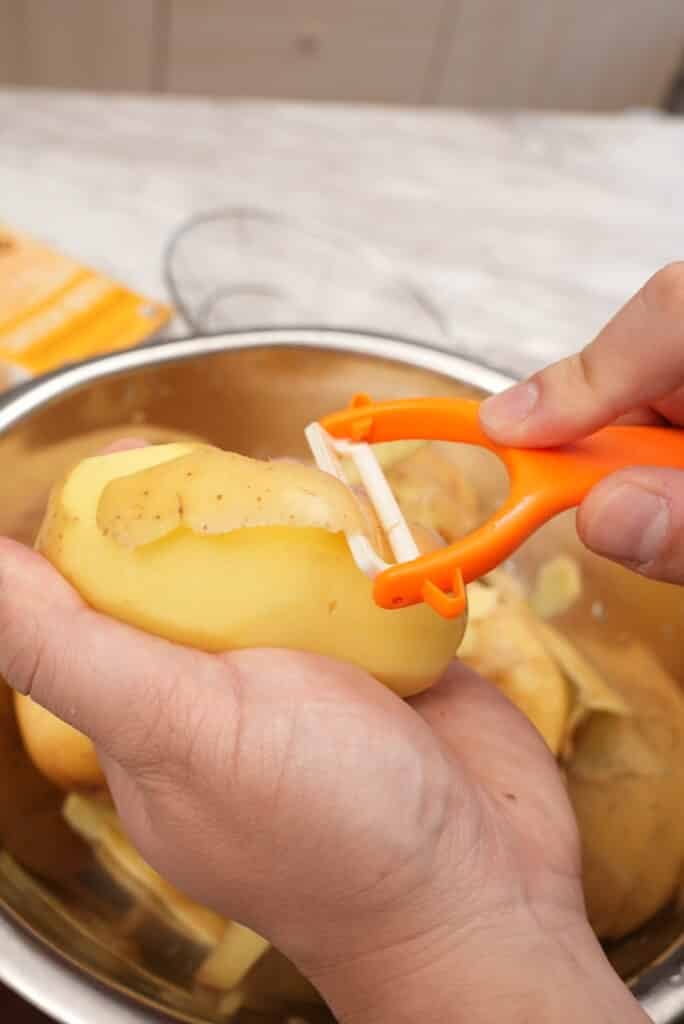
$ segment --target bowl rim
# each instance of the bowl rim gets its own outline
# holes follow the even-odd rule
[[[124,374],[132,370],[182,362],[198,357],[245,349],[278,348],[300,348],[366,355],[432,371],[493,393],[503,390],[515,381],[514,377],[485,363],[445,348],[379,332],[319,327],[279,327],[224,331],[154,342],[69,364],[20,384],[0,397],[0,436],[34,411],[90,383]]]
[[[283,327],[225,331],[158,341],[68,365],[43,376],[29,380],[0,397],[0,437],[31,414],[92,383],[150,367],[173,364],[232,351],[281,348],[295,348],[356,354],[383,359],[434,372],[491,393],[498,393],[515,382],[515,377],[467,354],[380,332],[319,327]],[[85,972],[53,952],[42,940],[0,907],[0,981],[63,1024],[90,1024],[94,1019],[104,1024],[142,1024],[164,1019],[152,1010],[120,996],[113,987],[98,984]],[[675,1024],[684,1010],[684,935],[631,982],[632,990],[655,1024]]]

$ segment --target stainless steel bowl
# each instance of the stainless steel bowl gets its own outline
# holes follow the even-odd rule
[[[451,354],[379,335],[309,329],[248,331],[148,346],[75,366],[27,385],[0,402],[0,477],[4,482],[0,532],[31,543],[42,513],[49,481],[78,456],[90,453],[106,437],[141,431],[146,424],[199,434],[216,444],[258,456],[303,453],[303,427],[311,419],[340,406],[356,391],[369,391],[375,398],[438,394],[483,394],[500,390],[511,382],[499,373]],[[0,979],[64,1024],[140,1024],[162,1014],[186,1021],[216,1022],[216,1006],[193,991],[188,974],[198,951],[158,920],[138,921],[135,941],[121,930],[120,895],[88,863],[59,823],[59,795],[38,783],[8,730],[0,739],[0,773],[12,772],[12,790],[0,798],[0,832],[5,848],[0,857]],[[636,633],[652,647],[677,679],[684,681],[684,654],[676,630],[663,630],[663,620],[684,625],[681,592],[638,579],[580,551],[571,521],[563,517],[547,527],[519,553],[520,572],[529,574],[549,550],[570,549],[584,561],[591,600],[600,600],[609,612],[602,629]],[[635,935],[607,951],[656,1024],[671,1024],[684,1017],[684,913],[674,905]],[[245,1015],[239,1020],[286,1020],[274,1007],[265,1016]],[[315,1011],[304,1009],[300,1016],[320,1020]],[[71,883],[75,870],[80,880],[77,895]]]

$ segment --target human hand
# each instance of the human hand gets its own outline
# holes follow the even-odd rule
[[[495,689],[458,664],[433,689],[406,703],[355,667],[288,651],[247,651],[213,656],[171,644],[93,612],[41,556],[9,541],[0,541],[0,669],[9,683],[93,739],[124,826],[135,845],[156,869],[189,895],[254,928],[277,944],[319,988],[342,1021],[501,1021],[510,1004],[522,1020],[644,1020],[630,996],[609,969],[586,921],[582,902],[577,830],[555,762],[533,728]]]
[[[684,262],[670,265],[656,273],[584,350],[543,370],[525,382],[484,402],[481,413],[482,426],[495,441],[510,445],[543,447],[571,442],[613,422],[684,426]],[[617,472],[594,488],[578,510],[578,529],[583,542],[590,548],[645,575],[676,583],[684,583],[684,472],[673,469],[651,469],[636,467]]]

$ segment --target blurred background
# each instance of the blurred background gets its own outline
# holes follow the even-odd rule
[[[397,0],[201,0],[0,0],[0,84],[23,86],[382,103],[386,104],[610,111],[637,106],[684,110],[684,8],[681,0]]]

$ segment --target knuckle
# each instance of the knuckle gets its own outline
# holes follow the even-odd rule
[[[601,389],[595,375],[594,362],[587,347],[578,353],[576,360],[575,367],[582,386],[587,390],[591,392],[600,394]]]
[[[22,626],[21,636],[16,636],[16,632],[11,623],[4,623],[0,631],[0,636],[4,649],[3,668],[8,683],[17,691],[27,696],[33,696],[41,702],[52,692],[55,673],[39,629],[35,623],[25,620]]]
[[[643,291],[644,302],[648,308],[656,312],[678,317],[684,317],[684,261],[676,261],[665,266],[655,273],[644,286]]]
[[[600,369],[590,345],[556,364],[556,368],[551,386],[554,393],[554,400],[558,401],[559,396],[573,395],[584,401],[602,397],[602,386],[600,378]]]
[[[684,584],[684,528],[677,530],[673,530],[663,551],[653,563],[638,568],[644,575],[667,582],[680,585]]]

